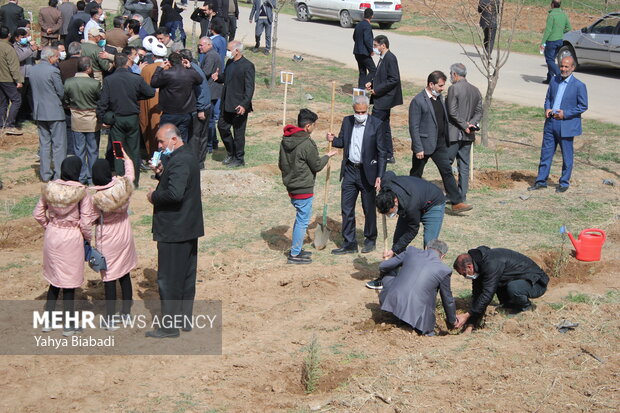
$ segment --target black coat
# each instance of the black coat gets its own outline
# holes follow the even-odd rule
[[[234,113],[237,106],[239,105],[245,108],[247,113],[252,111],[252,101],[255,85],[255,65],[243,56],[235,62],[231,59],[228,60],[225,67],[224,73],[219,73],[217,83],[224,83],[221,99],[221,110],[228,112]],[[231,65],[236,66],[231,70]]]
[[[354,46],[353,53],[368,56],[370,56],[373,51],[373,33],[371,24],[365,19],[358,23],[355,27],[353,34]]]
[[[375,108],[380,109],[390,109],[403,103],[400,75],[397,58],[392,52],[388,50],[379,63],[373,79],[371,81],[374,92],[371,98],[371,103],[373,103]]]
[[[382,121],[377,118],[372,116],[367,117],[362,146],[362,159],[363,169],[369,185],[374,186],[377,177],[383,177],[386,168],[387,150],[387,143],[385,139],[385,134],[379,133]],[[349,158],[349,152],[354,124],[354,116],[350,115],[343,119],[341,128],[338,137],[333,140],[332,145],[337,148],[344,148],[343,155],[340,178],[342,181],[346,163]]]
[[[152,230],[154,240],[158,242],[182,242],[198,238],[204,235],[204,229],[201,199],[200,178],[200,173],[197,159],[189,145],[184,145],[172,152],[164,168],[162,174],[158,177],[159,183],[151,198],[154,208]]]
[[[395,241],[392,249],[395,253],[399,253],[405,250],[416,236],[419,230],[422,216],[431,208],[445,203],[445,197],[442,191],[435,185],[423,179],[411,176],[397,176],[391,171],[386,171],[382,180],[381,187],[390,189],[395,193],[398,200],[398,226],[406,225],[407,230]]]
[[[484,315],[486,309],[498,289],[506,286],[509,282],[517,280],[526,280],[533,284],[539,283],[545,286],[550,282],[547,274],[533,261],[527,256],[512,250],[501,248],[491,249],[485,246],[480,246],[467,252],[473,259],[474,271],[480,275],[472,283],[472,300],[469,312],[474,318]]]
[[[18,5],[10,2],[0,7],[0,24],[9,28],[10,34],[14,34],[14,33],[18,26],[17,26],[24,18],[24,9]]]
[[[164,113],[175,114],[185,114],[190,113],[196,110],[196,96],[194,92],[194,86],[202,84],[202,78],[198,72],[192,68],[186,68],[181,65],[176,65],[165,71],[162,67],[157,67],[151,79],[150,85],[155,88],[159,88],[159,105]]]

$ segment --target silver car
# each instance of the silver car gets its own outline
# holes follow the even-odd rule
[[[372,8],[374,12],[372,23],[378,23],[381,29],[390,29],[393,23],[401,21],[402,15],[402,7],[401,0],[366,0],[362,1],[346,0],[295,0],[295,7],[298,21],[306,22],[314,17],[334,20],[338,20],[343,28],[350,28],[363,19],[363,13],[366,8]]]
[[[566,33],[563,38],[563,45],[559,50],[557,56],[558,65],[563,57],[570,56],[574,57],[578,67],[581,65],[589,64],[616,68],[620,68],[620,12],[615,12],[606,15],[591,25],[580,30],[576,30]]]

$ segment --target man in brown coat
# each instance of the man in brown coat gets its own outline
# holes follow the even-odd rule
[[[106,32],[107,45],[114,47],[119,52],[128,45],[128,36],[126,32],[122,28],[124,20],[122,16],[116,16],[113,20],[114,27]]]
[[[39,23],[41,27],[41,46],[44,47],[50,45],[54,41],[58,41],[60,36],[60,30],[62,26],[63,20],[61,12],[57,9],[58,0],[49,0],[48,7],[41,8],[39,14]]]

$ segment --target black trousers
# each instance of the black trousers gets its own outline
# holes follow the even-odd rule
[[[376,192],[374,186],[369,184],[366,178],[363,168],[354,166],[347,162],[345,166],[342,182],[341,193],[342,233],[344,241],[342,246],[346,248],[357,248],[356,233],[355,206],[357,201],[357,197],[361,192],[362,206],[365,217],[364,236],[367,241],[375,241],[377,237],[376,210],[376,206],[375,202]]]
[[[387,156],[389,160],[393,155],[393,146],[391,128],[390,123],[390,119],[391,109],[379,109],[373,106],[372,112],[372,116],[373,116],[383,121],[382,122],[380,134],[384,134],[387,146]]]
[[[429,158],[433,160],[437,167],[441,176],[444,187],[448,198],[453,205],[463,202],[463,198],[459,190],[455,179],[452,173],[451,165],[449,159],[447,147],[443,146],[438,146],[432,155],[425,155],[423,159],[418,159],[413,153],[412,163],[412,167],[410,171],[410,176],[422,178],[424,168]]]
[[[373,79],[376,70],[376,66],[371,56],[359,54],[354,54],[356,60],[358,65],[359,74],[358,81],[358,88],[365,89],[365,84]]]
[[[530,281],[521,279],[512,281],[506,285],[498,288],[496,292],[499,302],[506,307],[512,308],[518,310],[522,310],[530,304],[529,298],[537,298],[541,296],[546,292],[547,286],[538,282],[533,285]]]
[[[244,161],[245,135],[248,115],[247,111],[244,115],[239,115],[234,112],[227,112],[222,110],[218,123],[218,128],[222,141],[224,144],[227,151],[228,155],[240,161]]]
[[[227,21],[228,25],[228,40],[229,42],[234,40],[237,28],[237,18],[233,15],[228,15]]]
[[[493,50],[496,34],[497,28],[483,28],[484,38],[484,42],[483,40],[484,47],[490,56]]]
[[[157,279],[162,308],[162,316],[183,316],[192,317],[195,289],[197,265],[197,238],[182,242],[158,242],[158,270]],[[179,328],[161,328],[167,332],[176,332]]]
[[[130,314],[132,303],[132,284],[129,272],[122,277],[118,279],[121,289],[122,303],[121,314]],[[104,288],[106,304],[106,313],[109,317],[116,313],[116,300],[117,296],[116,291],[116,280],[104,282]]]
[[[200,169],[204,169],[204,163],[206,159],[208,149],[209,129],[210,116],[211,110],[209,109],[204,112],[205,116],[205,120],[200,120],[196,112],[192,114],[192,123],[193,121],[192,134],[189,143],[194,153],[197,157]]]

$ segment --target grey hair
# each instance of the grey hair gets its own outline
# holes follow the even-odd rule
[[[41,60],[45,60],[49,61],[50,58],[55,57],[59,50],[55,47],[50,46],[46,46],[42,49],[41,54]]]
[[[182,43],[180,43],[174,42],[172,46],[171,47],[171,53],[173,52],[177,52],[181,51],[184,47]]]
[[[68,47],[67,52],[70,56],[74,56],[81,53],[82,48],[80,42],[74,41],[76,42],[71,42]]]
[[[204,36],[200,38],[200,41],[204,41],[207,44],[212,44],[212,40],[207,36]]]
[[[239,53],[243,53],[244,47],[243,43],[235,40],[236,41],[231,41],[230,43],[232,46],[232,48],[238,50]]]
[[[459,76],[464,77],[466,77],[467,74],[467,70],[464,64],[460,63],[455,63],[450,66],[450,73],[455,73]]]
[[[370,102],[368,97],[364,95],[357,95],[353,97],[353,106],[361,104],[368,106],[369,106]]]
[[[445,255],[448,251],[448,247],[446,243],[440,240],[436,239],[433,239],[435,240],[431,240],[426,246],[426,249],[433,249],[439,252],[441,256]]]
[[[159,128],[160,130],[165,128],[164,132],[164,136],[168,139],[172,139],[171,138],[176,136],[177,138],[181,139],[181,133],[180,131],[174,124],[170,123],[161,124]]]
[[[138,14],[134,14],[131,18],[138,21],[141,25],[144,21],[144,17],[142,15]]]

